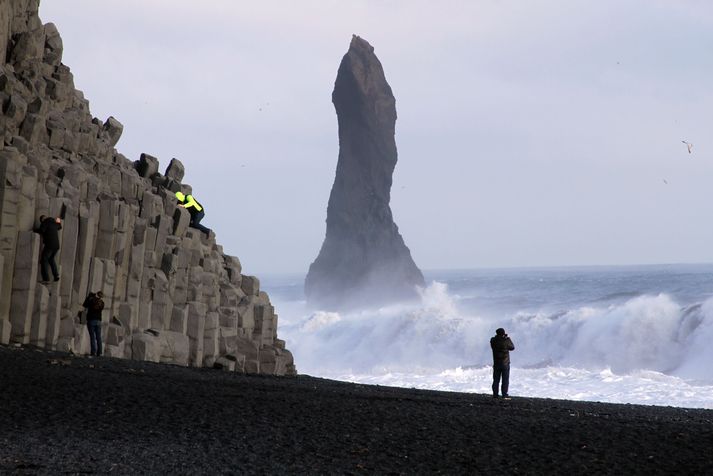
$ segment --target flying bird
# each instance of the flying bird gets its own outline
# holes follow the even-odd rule
[[[665,184],[669,184],[668,183],[666,179],[662,179]]]
[[[688,152],[689,154],[692,153],[693,144],[690,143],[684,140],[682,140],[682,144],[683,142],[687,147]]]

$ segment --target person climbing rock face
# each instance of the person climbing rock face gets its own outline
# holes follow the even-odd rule
[[[50,267],[55,281],[59,281],[60,277],[55,260],[55,257],[60,248],[59,236],[58,232],[61,228],[61,218],[46,217],[41,214],[39,227],[35,228],[34,231],[42,236],[43,247],[40,259],[41,267],[42,283],[46,284],[49,283],[49,277],[47,267]]]
[[[186,195],[181,192],[176,192],[175,194],[178,201],[178,205],[185,208],[189,211],[191,217],[190,226],[199,230],[209,235],[211,230],[203,225],[199,222],[204,218],[205,214],[204,208],[202,206],[192,195]]]

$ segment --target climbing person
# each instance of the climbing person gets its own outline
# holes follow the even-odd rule
[[[102,312],[104,308],[103,293],[101,291],[94,293],[89,293],[82,306],[87,309],[86,317],[86,321],[90,339],[90,356],[102,356],[102,350],[101,326]]]
[[[204,207],[190,194],[186,195],[179,191],[175,193],[179,206],[186,208],[189,212],[191,217],[190,222],[190,226],[210,235],[211,230],[200,223],[205,215]]]
[[[55,260],[55,257],[60,248],[59,236],[58,232],[61,228],[61,220],[59,217],[55,218],[40,215],[40,226],[33,230],[41,235],[43,246],[40,259],[42,280],[43,285],[49,283],[49,277],[47,267],[50,267],[55,281],[59,281],[60,277]]]
[[[490,339],[490,344],[493,354],[493,385],[492,383],[493,398],[498,398],[498,389],[502,378],[501,392],[503,399],[510,399],[508,392],[509,386],[510,360],[509,352],[515,348],[513,343],[503,328],[497,328],[495,336]]]

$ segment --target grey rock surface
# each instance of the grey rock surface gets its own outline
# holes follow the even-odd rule
[[[414,262],[393,218],[389,204],[393,173],[397,162],[397,150],[395,140],[396,107],[394,97],[372,45],[355,35],[339,67],[332,98],[338,118],[340,148],[335,179],[327,207],[326,236],[318,256],[310,267],[305,284],[306,297],[313,304],[329,308],[367,307],[417,297],[416,287],[425,285],[423,275]]]
[[[175,190],[191,191],[190,185],[182,183],[185,172],[183,164],[174,158],[163,177],[159,172],[159,159],[145,153],[134,163],[114,149],[125,127],[111,116],[105,122],[91,116],[88,102],[81,91],[75,89],[73,75],[62,62],[63,42],[55,24],[42,24],[38,14],[39,0],[0,0],[0,79],[0,253],[0,343],[32,344],[46,349],[88,353],[89,345],[82,304],[88,292],[104,292],[103,333],[107,356],[195,366],[212,366],[217,363],[232,371],[283,375],[296,373],[292,355],[277,336],[277,316],[267,294],[260,292],[258,278],[242,276],[239,258],[224,255],[213,234],[206,239],[189,226],[188,212],[176,206]],[[56,258],[61,280],[47,284],[39,283],[40,236],[32,231],[41,215],[61,217],[60,250]]]

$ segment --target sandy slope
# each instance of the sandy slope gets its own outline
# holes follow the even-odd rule
[[[522,398],[495,402],[489,396],[349,384],[303,376],[288,378],[245,376],[214,370],[185,368],[111,359],[90,359],[32,349],[0,346],[0,473],[46,474],[69,473],[289,474],[303,473],[588,474],[672,474],[713,474],[713,411]]]

